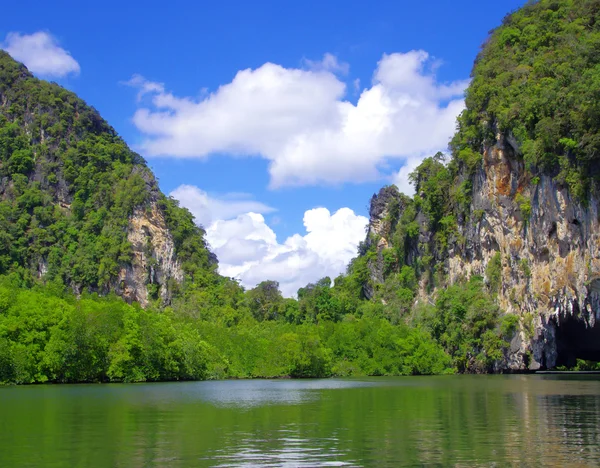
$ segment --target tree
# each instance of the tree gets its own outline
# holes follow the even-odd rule
[[[254,288],[246,292],[246,302],[254,318],[259,321],[274,320],[284,315],[283,305],[284,307],[284,300],[279,288],[279,283],[276,281],[271,281],[267,280],[260,283]]]

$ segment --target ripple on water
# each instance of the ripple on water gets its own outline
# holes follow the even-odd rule
[[[216,450],[201,459],[212,461],[211,466],[218,467],[246,467],[250,466],[273,467],[332,467],[336,466],[357,467],[362,465],[351,458],[347,451],[342,450],[339,446],[337,437],[309,438],[293,435],[301,430],[287,427],[271,433],[256,435],[258,434],[238,433],[235,438],[239,442],[233,445]]]

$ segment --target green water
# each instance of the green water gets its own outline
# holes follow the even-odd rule
[[[402,466],[406,465],[501,466],[597,466],[600,462],[600,379],[596,376],[458,376],[312,380],[240,381],[114,385],[78,385],[11,387],[0,388],[0,467],[31,466],[67,467],[210,466]]]

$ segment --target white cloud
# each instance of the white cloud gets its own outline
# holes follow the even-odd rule
[[[238,278],[245,287],[253,287],[260,282],[269,279],[278,281],[283,295],[289,297],[295,295],[298,289],[325,276],[329,276],[333,279],[345,270],[348,263],[356,254],[358,243],[365,238],[365,227],[368,221],[365,217],[357,215],[348,208],[343,208],[332,214],[326,208],[316,208],[305,212],[304,219],[305,235],[295,234],[280,244],[271,228],[266,224],[263,216],[257,213],[240,214],[236,219],[215,221],[207,230],[207,239],[219,259],[219,270],[222,275]]]
[[[220,274],[240,279],[243,285],[250,288],[267,279],[279,281],[282,292],[287,296],[294,296],[298,289],[325,276],[333,278],[344,272],[349,261],[356,255],[358,243],[364,239],[367,218],[357,215],[350,208],[341,208],[332,215],[326,208],[317,208],[306,211],[303,220],[306,232],[290,236],[282,243],[278,242],[276,234],[266,223],[262,213],[274,212],[273,208],[249,198],[248,194],[232,193],[218,198],[212,197],[195,186],[182,185],[169,194],[179,200],[181,205],[189,209],[196,218],[196,222],[206,227],[207,239],[219,262]]]
[[[345,99],[346,85],[331,72],[339,63],[335,57],[326,55],[320,66],[307,70],[285,68],[269,62],[254,70],[248,69],[239,71],[231,82],[198,99],[182,98],[165,91],[163,85],[136,78],[138,86],[152,93],[152,106],[139,108],[134,117],[134,123],[145,136],[141,149],[148,156],[204,158],[215,152],[251,156],[258,155],[269,160],[270,184],[273,188],[289,185],[337,184],[345,182],[364,182],[382,177],[381,168],[391,159],[410,161],[446,149],[449,139],[455,130],[456,117],[464,107],[463,93],[467,80],[441,84],[436,80],[428,54],[422,50],[383,56],[377,65],[370,88],[363,88],[356,105]]]
[[[58,42],[53,36],[46,32],[41,31],[28,35],[24,35],[14,32],[8,33],[5,40],[0,47],[10,54],[13,58],[23,63],[33,73],[45,76],[63,77],[71,73],[76,74],[80,74],[80,64],[71,56],[69,52],[59,46]]]
[[[394,176],[392,182],[399,188],[400,192],[410,196],[414,195],[415,188],[409,180],[409,174],[414,171],[417,167],[422,161],[424,157],[413,157],[408,159],[407,159],[405,163],[401,168]]]
[[[210,225],[213,221],[221,219],[230,219],[247,212],[268,213],[275,211],[275,209],[264,204],[248,198],[248,194],[241,194],[237,193],[227,194],[221,197],[211,197],[204,191],[195,186],[187,185],[181,185],[169,194],[180,201],[181,205],[189,209],[196,219],[197,223],[205,227]]]
[[[344,62],[340,62],[337,57],[329,53],[325,53],[321,61],[314,61],[307,59],[303,60],[304,65],[309,69],[315,71],[329,71],[334,73],[338,73],[342,75],[348,74],[350,69],[349,64]]]
[[[139,102],[145,94],[152,93],[164,93],[165,91],[164,84],[150,81],[146,80],[145,78],[138,74],[134,74],[131,79],[125,82],[122,82],[122,84],[133,87],[139,89],[137,97]]]

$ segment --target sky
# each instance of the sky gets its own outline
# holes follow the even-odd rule
[[[474,59],[490,30],[499,25],[505,15],[523,5],[525,0],[483,1],[360,1],[344,0],[181,2],[128,1],[76,2],[23,0],[4,5],[0,23],[0,46],[41,78],[54,81],[78,94],[101,113],[133,149],[143,156],[158,178],[162,191],[176,198],[195,215],[197,223],[205,228],[211,248],[218,255],[221,274],[237,278],[249,289],[264,280],[277,280],[284,295],[293,296],[298,288],[327,276],[334,278],[344,271],[365,236],[370,198],[384,185],[395,184],[408,195],[413,191],[406,177],[424,157],[446,150],[456,126],[456,117],[464,107],[464,94]]]

